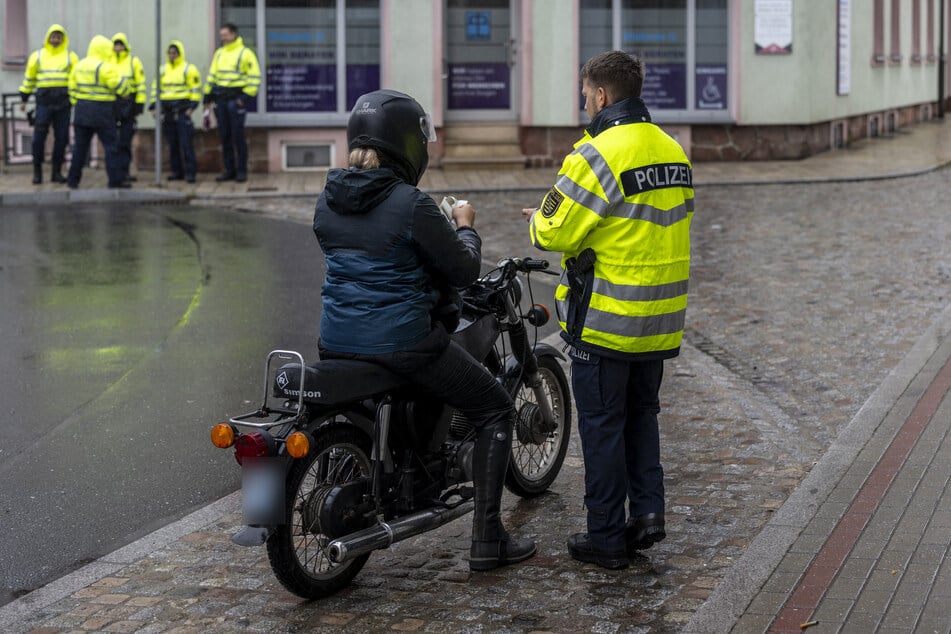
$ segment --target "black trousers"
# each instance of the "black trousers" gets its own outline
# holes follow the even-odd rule
[[[463,413],[478,431],[473,454],[473,482],[475,489],[475,502],[472,537],[474,541],[492,541],[505,540],[508,536],[501,522],[501,496],[511,448],[511,436],[515,413],[512,399],[486,368],[459,345],[451,340],[442,325],[437,325],[426,338],[411,349],[390,353],[375,355],[335,352],[320,348],[321,358],[339,358],[364,360],[379,364],[393,372],[404,376],[439,399]]]

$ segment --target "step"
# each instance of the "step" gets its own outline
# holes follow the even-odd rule
[[[519,143],[519,128],[517,124],[470,123],[454,123],[445,125],[442,131],[443,140],[445,144],[490,143]]]
[[[459,158],[445,157],[442,159],[440,167],[446,171],[481,170],[507,170],[512,171],[525,169],[525,156],[511,156],[509,157],[485,158]]]
[[[445,145],[445,156],[451,158],[457,158],[461,159],[470,158],[509,158],[522,155],[520,144],[514,143],[500,143],[496,144],[476,143],[470,144],[449,144]]]

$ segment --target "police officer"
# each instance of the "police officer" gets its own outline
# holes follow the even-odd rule
[[[109,188],[127,188],[132,185],[123,178],[117,145],[117,131],[114,111],[116,98],[128,96],[130,87],[115,63],[113,42],[100,34],[91,39],[86,56],[74,67],[69,77],[70,97],[75,107],[74,124],[74,146],[67,181],[69,188],[77,188],[81,179],[83,167],[87,160],[90,145],[95,134],[104,147],[106,169]]]
[[[198,68],[186,61],[183,44],[177,40],[172,40],[167,49],[167,63],[160,68],[160,92],[158,96],[162,105],[162,129],[168,145],[171,171],[168,180],[172,181],[185,179],[189,184],[196,181],[196,160],[193,143],[194,127],[192,114],[201,104],[201,77]],[[153,81],[152,102],[149,107],[155,117],[156,86]]]
[[[65,29],[60,24],[54,24],[48,28],[43,47],[30,54],[24,74],[24,80],[19,90],[22,101],[20,105],[21,112],[26,111],[26,104],[31,94],[35,95],[36,104],[32,142],[32,151],[34,172],[32,184],[41,184],[46,141],[51,125],[54,138],[51,179],[55,183],[66,182],[61,172],[68,140],[71,105],[68,90],[68,78],[71,70],[79,62],[77,54],[69,50],[69,40]]]
[[[244,45],[243,40],[238,34],[238,29],[233,23],[225,23],[220,30],[221,46],[215,52],[206,81],[204,103],[205,116],[213,103],[221,142],[224,172],[215,179],[220,182],[230,180],[244,182],[247,178],[247,145],[244,133],[247,101],[256,96],[260,85],[260,68],[254,51]]]
[[[586,110],[591,120],[584,135],[564,161],[558,180],[538,209],[524,209],[534,246],[544,250],[562,252],[565,274],[555,293],[562,336],[570,345],[572,377],[585,465],[585,505],[587,509],[587,532],[570,535],[567,545],[572,558],[612,569],[626,568],[632,555],[665,538],[663,469],[661,464],[657,415],[664,360],[678,355],[684,327],[690,252],[689,230],[694,208],[690,163],[678,143],[653,124],[641,98],[643,71],[641,61],[621,51],[610,51],[591,58],[580,71]],[[625,500],[630,514],[625,522]]]
[[[136,179],[129,174],[132,160],[132,141],[136,126],[136,118],[143,112],[146,99],[145,73],[140,58],[133,55],[126,34],[119,32],[112,37],[117,64],[123,77],[130,86],[131,92],[127,97],[117,97],[116,102],[117,145],[123,180],[132,181]]]

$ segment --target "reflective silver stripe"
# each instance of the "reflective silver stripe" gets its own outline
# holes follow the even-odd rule
[[[602,295],[615,299],[625,301],[649,301],[664,300],[686,295],[688,291],[688,281],[686,280],[653,286],[638,286],[614,283],[598,278],[594,278],[592,288],[593,292]]]
[[[626,337],[644,337],[671,334],[679,332],[683,329],[685,321],[685,310],[654,316],[630,317],[618,315],[588,307],[583,327],[601,332]],[[569,306],[569,298],[561,300],[555,300],[556,311],[559,321],[565,321]]]
[[[615,206],[612,216],[645,221],[661,226],[668,227],[686,218],[688,213],[693,211],[693,199],[688,199],[682,204],[668,210],[659,209],[651,205],[639,203],[621,203]]]
[[[555,187],[571,200],[590,209],[602,218],[609,215],[611,205],[599,196],[589,191],[576,183],[565,175],[556,182]]]
[[[683,330],[686,310],[682,310],[666,314],[647,316],[623,316],[595,309],[588,306],[584,327],[610,334],[629,337],[642,337],[671,334]]]
[[[592,170],[597,177],[609,201],[619,201],[625,199],[610,167],[607,162],[598,150],[590,143],[586,143],[576,150],[589,164]]]

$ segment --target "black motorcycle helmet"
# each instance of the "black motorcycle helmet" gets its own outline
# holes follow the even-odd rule
[[[432,119],[414,98],[408,95],[394,90],[377,90],[360,96],[356,101],[348,122],[347,134],[349,150],[366,147],[378,149],[382,152],[381,163],[395,169],[399,175],[413,185],[417,185],[428,164],[427,144],[436,140]]]

